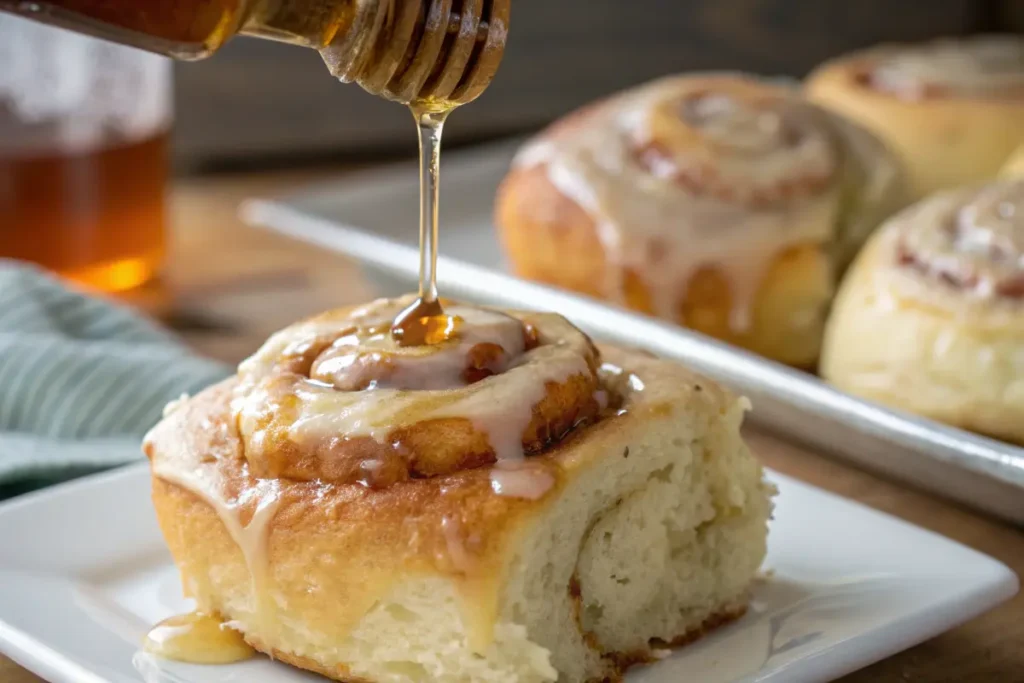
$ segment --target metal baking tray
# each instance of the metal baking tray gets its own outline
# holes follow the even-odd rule
[[[811,374],[795,370],[683,328],[558,289],[527,282],[508,274],[491,221],[493,196],[518,144],[508,142],[445,155],[442,170],[439,286],[444,295],[494,305],[552,310],[563,314],[597,339],[641,348],[684,363],[748,396],[754,404],[751,421],[845,460],[936,493],[1017,524],[1024,524],[1024,449],[861,400],[834,389]],[[385,295],[414,290],[418,272],[418,184],[415,164],[401,164],[323,183],[283,198],[248,200],[241,209],[244,220],[358,259]]]

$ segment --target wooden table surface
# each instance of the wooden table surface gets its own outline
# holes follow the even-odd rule
[[[201,179],[179,183],[173,195],[174,239],[167,274],[162,283],[132,297],[135,302],[172,324],[199,351],[234,363],[255,348],[268,334],[299,317],[333,306],[365,300],[374,294],[353,263],[276,235],[240,226],[234,212],[239,201],[247,196],[280,191],[324,173],[278,173]],[[820,456],[766,434],[751,433],[751,442],[766,464],[778,470],[902,518],[1000,559],[1020,575],[1024,573],[1024,532]],[[979,681],[1013,683],[1024,681],[1024,594],[958,628],[842,679],[844,683]],[[0,656],[0,683],[37,683],[41,680]]]

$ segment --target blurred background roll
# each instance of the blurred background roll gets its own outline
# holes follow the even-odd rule
[[[529,141],[520,152],[497,194],[495,220],[512,268],[520,276],[577,291],[670,320],[785,363],[811,370],[816,365],[824,322],[840,274],[879,222],[904,205],[903,177],[898,159],[870,132],[804,100],[799,89],[757,76],[719,73],[694,73],[655,80],[569,114]]]
[[[841,286],[826,330],[821,369],[822,375],[844,391],[957,426],[1024,445],[1024,251],[1024,179],[1000,181],[938,193],[897,214],[881,227],[861,253]]]
[[[865,126],[883,138],[903,159],[915,198],[995,176],[1016,147],[1024,143],[1024,37],[1006,34],[941,39],[924,43],[882,45],[831,60],[812,72],[806,87],[811,99]]]

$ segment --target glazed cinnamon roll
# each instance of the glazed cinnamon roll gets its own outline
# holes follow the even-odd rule
[[[523,147],[497,196],[496,220],[510,261],[519,275],[602,298],[662,317],[793,365],[811,367],[817,360],[825,314],[839,273],[874,226],[900,203],[899,168],[883,146],[868,134],[801,100],[791,88],[738,75],[691,75],[662,79],[610,98],[559,121]]]
[[[814,101],[860,123],[888,142],[904,161],[915,198],[921,198],[935,191],[980,182],[994,177],[1015,147],[1024,143],[1024,36],[984,36],[957,40],[949,39],[918,45],[886,45],[845,56],[821,65],[807,80],[807,95]]]
[[[1024,444],[1024,179],[940,193],[892,218],[866,246],[843,283],[828,326],[822,362],[823,376],[846,391],[960,427]]]
[[[328,313],[278,332],[229,379],[171,408],[144,441],[153,472],[153,499],[164,536],[181,573],[183,586],[202,612],[218,614],[252,646],[282,661],[340,680],[403,682],[596,681],[615,679],[626,665],[652,659],[657,648],[686,641],[744,612],[751,582],[764,555],[771,488],[738,433],[747,403],[677,365],[637,353],[598,347],[558,315],[498,311],[448,303],[445,315],[429,321],[428,345],[400,346],[389,332],[391,320],[410,300],[382,300],[363,307]]]

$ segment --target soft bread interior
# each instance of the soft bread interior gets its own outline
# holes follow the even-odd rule
[[[369,612],[343,646],[336,648],[325,642],[320,650],[309,654],[321,661],[353,662],[349,669],[356,678],[386,683],[405,683],[435,681],[442,683],[467,683],[471,681],[494,683],[529,683],[555,680],[558,674],[551,664],[549,651],[528,638],[526,627],[503,621],[495,625],[493,641],[482,652],[475,652],[470,646],[463,616],[464,607],[450,582],[434,578],[424,578],[402,584]],[[303,638],[294,644],[299,649],[308,641]]]
[[[613,663],[653,659],[651,640],[670,642],[698,636],[703,627],[742,613],[751,580],[764,557],[769,498],[759,466],[737,435],[742,408],[735,406],[726,414],[666,415],[656,428],[620,434],[599,444],[609,452],[582,471],[556,503],[536,523],[514,557],[501,613],[507,621],[524,624],[533,639],[551,652],[552,662],[564,681],[587,681],[614,674],[598,654],[613,655]]]

